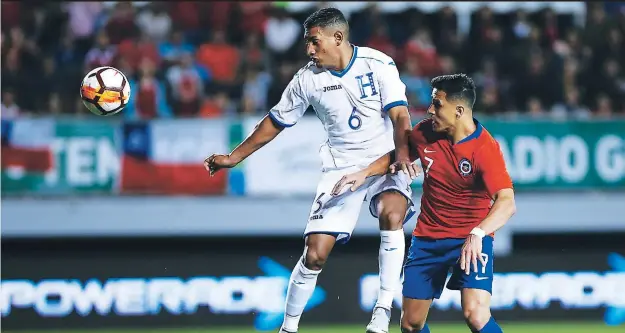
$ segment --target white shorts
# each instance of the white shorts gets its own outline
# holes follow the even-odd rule
[[[363,201],[370,200],[369,209],[374,217],[378,218],[377,205],[378,195],[386,191],[395,190],[407,197],[409,209],[407,213],[407,219],[411,217],[413,210],[412,191],[410,187],[411,179],[402,172],[395,174],[389,174],[368,178],[365,183],[354,192],[350,191],[350,185],[345,186],[340,194],[334,198],[331,194],[332,190],[338,181],[345,175],[359,170],[359,168],[354,167],[324,172],[318,185],[316,195],[310,211],[307,225],[304,233],[304,237],[310,234],[319,233],[336,235],[338,243],[345,243],[349,240],[358,220]]]

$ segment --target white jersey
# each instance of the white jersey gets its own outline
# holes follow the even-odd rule
[[[346,68],[341,73],[317,67],[312,61],[297,72],[283,93],[280,102],[270,110],[269,115],[274,121],[286,127],[294,126],[311,104],[328,134],[328,140],[321,146],[320,153],[324,170],[339,169],[354,166],[366,166],[380,156],[394,149],[393,127],[387,115],[387,111],[394,106],[407,105],[405,86],[401,80],[393,59],[381,52],[370,48],[354,46],[353,56]]]

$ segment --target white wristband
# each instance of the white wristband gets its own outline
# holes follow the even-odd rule
[[[471,230],[470,234],[475,235],[481,238],[485,237],[486,235],[485,231],[478,227],[476,227]]]

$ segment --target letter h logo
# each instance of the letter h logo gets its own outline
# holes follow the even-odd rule
[[[363,75],[355,76],[358,81],[360,89],[361,95],[361,99],[368,97],[365,90],[366,87],[370,87],[371,91],[371,96],[373,96],[377,95],[377,91],[374,83],[373,72],[370,72],[366,74],[368,82],[369,83],[363,83]]]

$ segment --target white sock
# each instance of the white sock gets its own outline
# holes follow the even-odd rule
[[[379,254],[379,265],[380,287],[376,307],[382,307],[387,309],[391,309],[394,297],[401,284],[401,274],[403,266],[405,247],[405,238],[404,231],[401,229],[392,231],[381,231],[381,240]]]
[[[318,276],[321,270],[317,271],[310,270],[304,266],[302,257],[300,258],[291,275],[287,292],[286,301],[284,321],[282,327],[288,331],[292,332],[296,332],[298,329],[299,322],[304,309],[315,288]]]

